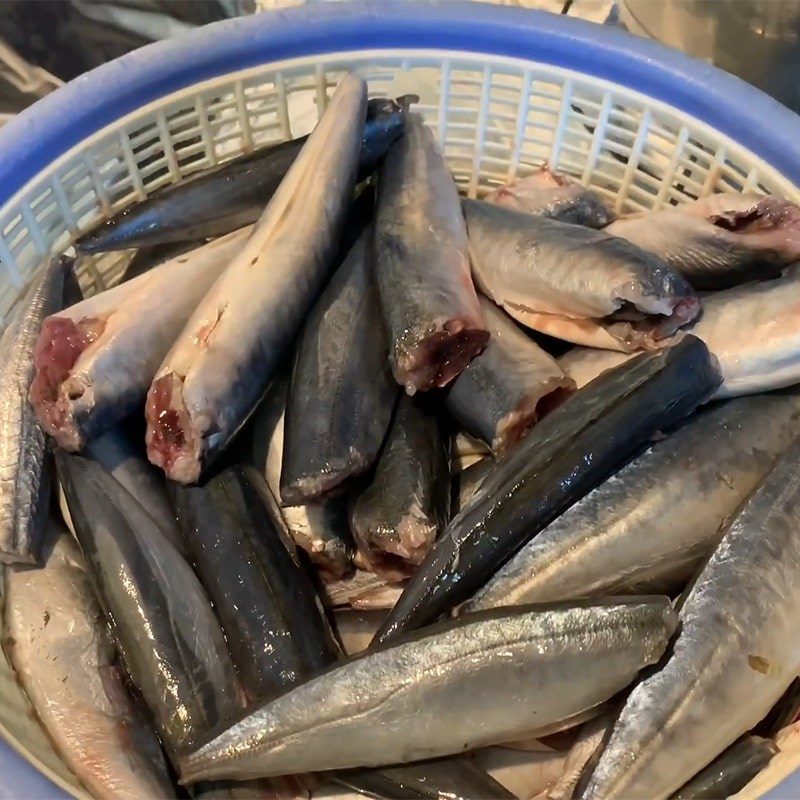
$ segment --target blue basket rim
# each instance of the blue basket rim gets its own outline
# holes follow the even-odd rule
[[[677,108],[716,129],[763,160],[796,185],[800,185],[800,118],[763,92],[718,69],[665,46],[607,27],[545,12],[454,0],[418,0],[386,3],[373,0],[353,0],[347,3],[317,4],[219,22],[170,39],[154,43],[101,66],[43,98],[0,129],[0,206],[50,163],[105,126],[152,101],[203,80],[266,63],[317,54],[382,49],[465,51],[526,59],[562,67],[616,83]]]

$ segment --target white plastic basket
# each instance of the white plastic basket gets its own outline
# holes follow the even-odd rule
[[[371,95],[420,94],[419,109],[434,128],[460,187],[471,197],[545,163],[576,176],[610,200],[618,212],[652,209],[722,190],[772,192],[800,202],[800,120],[766,96],[730,76],[647,41],[570,19],[516,9],[451,2],[314,6],[217,24],[143,49],[100,68],[41,101],[0,131],[0,326],[42,260],[117,211],[140,200],[159,187],[263,145],[309,131],[344,71],[355,70],[368,81]],[[9,672],[0,668],[0,732],[62,786],[77,791],[44,738],[31,724],[21,725],[26,706]],[[0,798],[24,796],[23,781],[36,779],[20,760],[4,763],[0,754]],[[105,284],[115,281],[114,259],[108,259],[99,276]],[[36,797],[55,797],[52,784]]]

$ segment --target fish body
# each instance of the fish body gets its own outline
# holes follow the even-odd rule
[[[148,457],[172,479],[182,483],[196,483],[204,469],[225,448],[255,408],[319,292],[336,254],[343,223],[352,198],[366,107],[366,83],[351,74],[341,81],[323,116],[235,258],[197,306],[155,375],[146,403]]]
[[[384,610],[393,607],[402,592],[402,583],[390,583],[386,578],[358,568],[351,576],[326,583],[323,587],[323,599],[327,606],[331,608],[349,607],[365,611],[374,610]]]
[[[530,607],[509,612],[481,614],[430,627],[422,634],[352,659],[252,712],[216,735],[183,759],[181,773],[184,782],[213,777],[243,778],[304,771],[391,764],[442,756],[515,738],[602,702],[629,683],[640,669],[658,659],[675,627],[675,614],[666,598],[645,598],[568,607]]]
[[[455,474],[452,481],[452,502],[451,506],[455,514],[466,506],[477,491],[490,471],[495,467],[495,461],[491,458],[484,458]]]
[[[6,563],[35,563],[38,559],[47,511],[51,469],[44,432],[38,423],[28,400],[28,392],[34,376],[34,349],[44,318],[61,308],[65,272],[70,264],[65,258],[55,259],[42,268],[22,300],[16,313],[0,339],[0,450],[0,560]]]
[[[727,528],[719,544],[695,580],[680,610],[680,630],[669,656],[658,671],[641,681],[630,693],[582,799],[586,800],[639,797],[665,799],[763,718],[796,677],[800,668],[800,647],[794,634],[800,607],[800,537],[796,536],[800,513],[800,442],[795,440]]]
[[[342,645],[344,652],[350,657],[366,649],[385,616],[384,611],[368,611],[364,612],[347,609],[340,609],[334,613],[333,617],[338,638]]]
[[[781,454],[800,433],[800,396],[794,393],[748,397],[717,404],[696,414],[676,430],[657,442],[566,511],[530,541],[465,605],[466,610],[630,592],[670,592],[683,587],[719,542],[721,527],[770,471]]]
[[[366,471],[375,460],[389,424],[397,392],[388,364],[388,344],[379,306],[373,272],[373,230],[368,226],[332,278],[307,320],[297,346],[286,412],[280,491],[282,501],[288,505],[301,504],[335,488],[345,480]]]
[[[65,450],[80,451],[88,440],[100,434],[139,409],[158,366],[194,307],[246,240],[247,232],[237,232],[172,260],[136,279],[96,295],[45,319],[35,349],[36,375],[30,389],[30,400],[43,427]]]
[[[48,526],[42,569],[10,568],[5,571],[5,625],[6,645],[17,676],[42,723],[64,761],[97,800],[140,800],[144,798],[170,798],[175,796],[157,738],[146,725],[126,691],[87,571],[78,547],[65,530],[51,521]]]
[[[338,652],[315,590],[308,576],[295,558],[294,546],[270,520],[266,507],[275,503],[262,479],[253,468],[229,467],[196,488],[174,485],[173,498],[196,569],[213,603],[223,628],[242,686],[251,701],[271,697],[313,674],[336,659]]]
[[[266,205],[297,158],[309,137],[305,136],[268,147],[229,162],[217,168],[204,171],[157,191],[140,204],[125,210],[77,242],[78,251],[88,253],[137,247],[142,248],[219,237],[257,221]],[[365,178],[371,174],[392,143],[402,135],[406,113],[399,103],[387,99],[376,98],[368,102],[359,158],[359,178]]]
[[[776,276],[783,268],[800,259],[800,209],[790,202],[774,197],[729,192],[711,195],[694,202],[617,220],[606,229],[607,233],[621,237],[657,255],[679,272],[698,290],[716,290],[728,288],[749,280]]]
[[[624,240],[599,231],[517,211],[476,200],[464,200],[463,205],[467,225],[472,272],[481,290],[522,324],[546,334],[576,343],[626,352],[651,348],[699,315],[701,302],[683,278],[657,257]]]
[[[124,488],[93,461],[59,451],[57,458],[59,477],[64,488],[79,543],[85,555],[102,606],[110,621],[125,667],[152,715],[167,751],[171,756],[210,728],[226,719],[239,707],[239,689],[223,634],[198,578],[148,514]]]
[[[420,564],[449,518],[450,483],[447,441],[440,428],[440,421],[412,398],[402,395],[370,484],[359,496],[351,509],[350,526],[357,544],[374,571],[394,580],[406,577],[412,565]]]
[[[410,581],[376,639],[386,642],[403,632],[428,623],[470,597],[531,538],[602,481],[621,463],[659,430],[678,422],[714,391],[721,381],[704,345],[694,337],[686,337],[678,345],[665,350],[643,354],[574,395],[545,418],[491,471],[466,507],[449,524]]]
[[[560,221],[598,229],[606,227],[615,219],[614,215],[598,194],[580,184],[577,180],[566,174],[552,170],[545,165],[534,172],[511,183],[497,188],[484,198],[487,202],[524,212],[543,216]]]
[[[417,114],[409,114],[404,137],[392,146],[383,164],[380,175],[375,235],[376,273],[382,309],[390,340],[390,362],[395,379],[409,394],[444,386],[453,380],[484,347],[489,339],[470,274],[466,231],[460,206],[457,188],[429,129]]]
[[[521,331],[502,311],[489,301],[481,299],[481,309],[491,338],[483,352],[475,358],[449,388],[445,401],[445,408],[465,429],[491,446],[495,456],[501,455],[523,438],[540,417],[568,396],[574,390],[574,383],[560,369],[554,359]]]

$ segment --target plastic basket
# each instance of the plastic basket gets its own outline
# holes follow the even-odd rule
[[[721,190],[775,192],[800,202],[800,119],[767,96],[731,76],[651,42],[577,20],[525,10],[453,1],[438,3],[355,3],[311,6],[214,24],[176,39],[154,44],[101,67],[46,97],[0,130],[0,326],[43,259],[121,208],[141,200],[158,187],[262,145],[306,132],[314,123],[343,72],[354,69],[367,80],[372,95],[420,94],[419,109],[434,128],[461,189],[472,196],[544,163],[574,175],[610,199],[619,212],[658,208]],[[63,787],[76,791],[45,739],[27,719],[24,701],[9,671],[0,667],[0,733]],[[40,776],[14,752],[0,751],[0,797],[62,797],[52,782],[30,788]],[[800,795],[784,784],[776,796]],[[105,283],[114,281],[113,268],[99,276]]]

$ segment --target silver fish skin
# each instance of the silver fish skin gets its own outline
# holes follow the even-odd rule
[[[553,358],[520,330],[503,311],[485,298],[481,298],[481,310],[491,338],[484,351],[471,362],[449,388],[444,404],[445,408],[465,430],[490,445],[495,456],[500,456],[524,437],[541,416],[564,400],[574,391],[574,382],[564,374]]]
[[[735,512],[776,463],[781,454],[800,433],[800,395],[793,393],[753,396],[720,403],[698,413],[675,431],[655,444],[565,512],[529,542],[464,606],[466,610],[621,593],[670,592],[683,587],[718,543],[723,523]]]
[[[180,772],[184,783],[213,777],[245,778],[306,771],[400,763],[442,756],[517,738],[598,704],[626,686],[643,667],[658,660],[675,628],[676,616],[667,598],[654,597],[567,606],[525,608],[484,613],[432,626],[420,634],[354,658],[250,713],[182,759]]]
[[[62,257],[55,259],[43,267],[20,303],[16,313],[0,340],[1,361],[0,368],[0,561],[7,563],[35,563],[38,557],[47,509],[51,469],[44,432],[38,423],[27,398],[34,372],[34,349],[43,320],[61,307],[65,272],[71,263]]]
[[[5,571],[5,626],[6,644],[14,669],[41,722],[64,761],[97,800],[140,800],[144,798],[169,798],[176,797],[157,738],[141,718],[125,688],[105,626],[79,548],[63,527],[49,520],[41,569],[12,567]]]
[[[711,399],[719,399],[775,390],[800,382],[800,317],[796,312],[800,298],[800,265],[794,265],[778,278],[744,285],[707,295],[703,299],[703,315],[688,331],[705,342],[709,350],[717,359],[724,381]],[[617,366],[627,359],[622,355],[588,348],[576,349],[559,358],[560,367],[576,381],[579,387],[606,370]]]
[[[375,460],[389,425],[398,390],[388,365],[388,342],[379,306],[373,270],[373,230],[370,225],[362,234],[330,281],[306,322],[297,346],[287,405],[280,490],[282,500],[289,505],[302,504],[336,488],[344,481],[367,470]]]
[[[435,415],[420,406],[414,398],[402,394],[376,467],[373,480],[351,506],[350,527],[356,543],[373,571],[391,580],[401,580],[408,576],[413,566],[421,563],[449,518],[450,504],[450,486],[448,442]]]
[[[243,246],[248,233],[240,231],[176,258],[133,280],[83,301],[44,320],[35,351],[36,374],[29,395],[41,424],[62,448],[74,452],[81,450],[87,440],[100,434],[139,408],[158,366],[194,307],[224,269],[227,261]]]
[[[552,170],[546,165],[542,165],[539,169],[524,177],[497,188],[484,198],[488,202],[527,213],[540,215],[563,222],[599,229],[605,227],[615,220],[615,215],[598,194],[580,184],[578,180],[564,173]]]
[[[470,274],[467,237],[456,185],[434,141],[433,134],[419,115],[409,114],[404,137],[393,145],[384,162],[380,175],[375,233],[376,273],[382,308],[390,339],[390,362],[395,379],[409,394],[442,387],[451,382],[484,347],[489,339]]]
[[[323,285],[336,253],[343,224],[352,199],[366,109],[366,84],[362,79],[350,74],[341,81],[324,114],[235,258],[195,309],[155,375],[146,404],[148,457],[173,480],[183,483],[195,483],[211,461],[219,455],[253,412]]]
[[[474,200],[466,200],[462,203],[466,219],[473,276],[482,291],[522,324],[546,334],[579,344],[626,352],[657,347],[661,341],[694,319],[700,313],[700,302],[690,285],[661,259],[620,238],[580,226],[568,224]]]
[[[686,204],[620,219],[605,229],[608,234],[621,237],[657,255],[683,275],[697,290],[715,290],[728,288],[749,280],[774,276],[787,266],[800,258],[800,208],[778,197],[732,193],[720,193]]]
[[[582,799],[645,798],[665,799],[763,718],[797,675],[800,668],[800,645],[795,635],[800,606],[800,537],[796,534],[800,517],[800,441],[795,440],[725,532],[720,543],[696,579],[680,611],[680,630],[668,659],[659,671],[639,683],[629,696]]]

